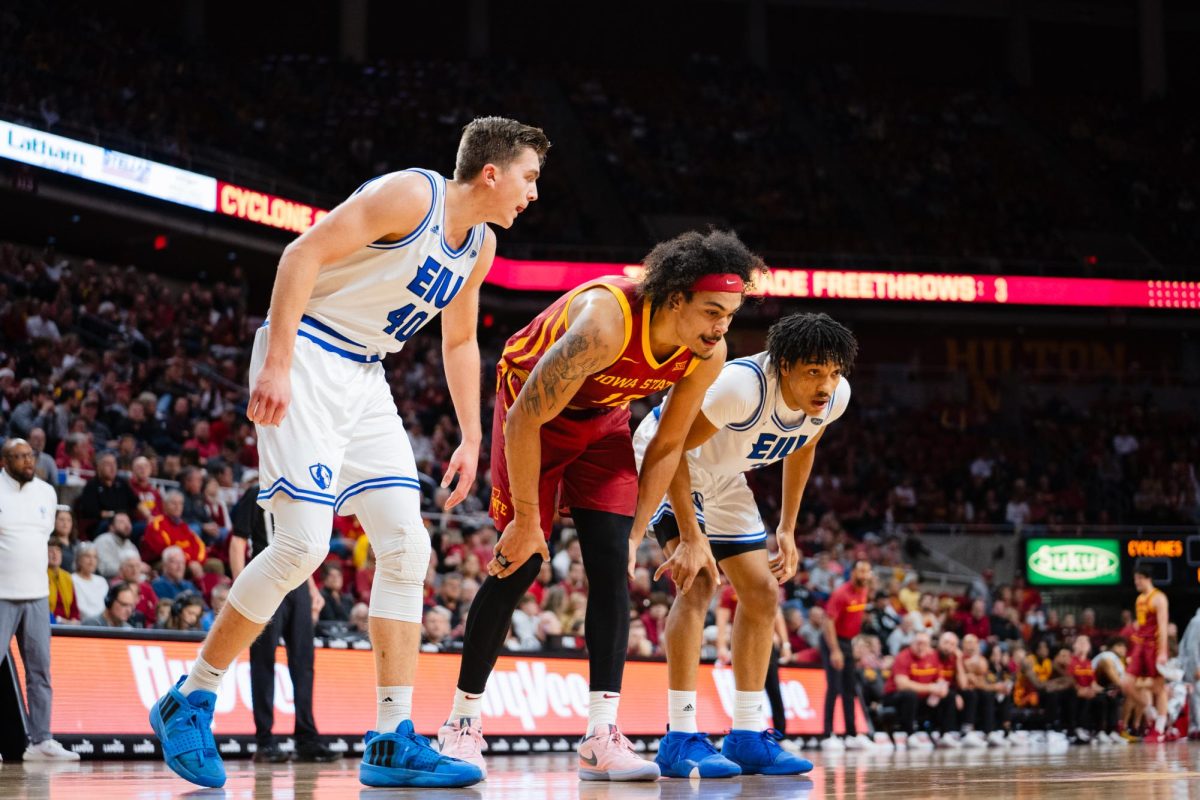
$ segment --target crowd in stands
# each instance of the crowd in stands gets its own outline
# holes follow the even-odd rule
[[[961,598],[920,593],[914,581],[877,589],[861,633],[852,643],[863,698],[875,722],[877,745],[918,747],[985,747],[1034,742],[1048,746],[1089,743],[1126,744],[1147,736],[1158,742],[1188,735],[1186,705],[1191,679],[1181,666],[1180,631],[1174,621],[1168,627],[1168,662],[1159,669],[1167,676],[1168,716],[1156,732],[1153,711],[1146,712],[1143,691],[1125,669],[1136,638],[1133,615],[1127,610],[1112,625],[1099,625],[1094,608],[1062,613],[1044,605],[1040,593],[1019,579],[1012,585],[975,587]],[[798,624],[798,646],[817,641],[817,634]]]
[[[749,68],[731,65],[714,58],[693,57],[676,72],[666,70],[649,82],[643,69],[605,70],[577,67],[563,74],[570,101],[591,136],[595,156],[635,213],[717,219],[737,229],[742,237],[760,250],[782,252],[829,252],[862,250],[865,241],[853,213],[833,188],[828,172],[800,144],[799,126],[786,94]]]
[[[255,324],[236,285],[178,285],[157,276],[65,257],[55,252],[0,244],[0,432],[28,439],[38,454],[38,475],[58,487],[64,502],[51,546],[54,615],[64,622],[104,619],[104,601],[124,603],[125,593],[109,596],[103,584],[121,580],[136,590],[136,603],[125,619],[139,625],[202,629],[220,603],[229,572],[227,547],[232,507],[257,480],[254,429],[241,415],[249,341]],[[864,556],[880,570],[902,578],[912,574],[906,537],[934,523],[1006,531],[1070,531],[1074,525],[1106,523],[1197,523],[1196,420],[1123,395],[1099,398],[1089,410],[1058,401],[997,413],[949,407],[912,409],[877,400],[863,384],[843,423],[823,440],[797,534],[804,561],[786,590],[789,660],[810,662],[822,603],[853,559]],[[453,517],[437,514],[448,492],[437,484],[459,437],[435,337],[418,337],[388,362],[388,374],[424,483],[422,498],[437,556],[429,571],[425,647],[455,648],[498,536],[484,514],[490,491],[485,443],[477,488]],[[516,651],[581,646],[588,587],[568,517],[561,520],[553,543],[556,556],[544,568],[515,615],[509,646]],[[357,520],[337,517],[331,535],[331,557],[316,577],[325,599],[319,630],[330,636],[364,640],[374,558]],[[650,579],[662,555],[647,542],[634,581],[632,653],[662,655],[661,633],[674,588],[668,578]],[[779,471],[768,469],[749,474],[770,530],[779,508]],[[717,599],[714,604],[706,655],[721,658]],[[493,330],[482,342],[484,364],[494,363],[504,335]],[[492,403],[489,369],[485,371],[483,404]],[[178,596],[199,596],[198,614]]]
[[[0,106],[13,121],[56,132],[80,132],[116,147],[132,141],[151,156],[191,166],[198,160],[263,173],[316,194],[298,199],[333,204],[371,176],[411,166],[429,166],[449,174],[459,129],[474,116],[500,112],[537,122],[549,104],[563,104],[585,134],[573,153],[553,157],[596,163],[621,200],[605,208],[552,164],[542,179],[542,202],[505,236],[505,243],[612,246],[591,237],[597,215],[630,215],[637,224],[653,217],[725,220],[757,250],[774,254],[860,254],[987,259],[1078,265],[1095,256],[1086,236],[1137,239],[1119,258],[1191,265],[1200,260],[1196,194],[1200,118],[1182,99],[1149,104],[1119,94],[1058,96],[1048,89],[997,91],[1004,82],[946,76],[942,84],[901,77],[891,68],[855,61],[768,72],[730,57],[702,56],[634,69],[568,64],[552,72],[520,62],[376,58],[362,65],[304,52],[231,58],[210,44],[177,42],[154,25],[133,29],[89,8],[75,8],[76,28],[89,31],[66,42],[43,17],[56,12],[29,5],[0,15],[0,63],[7,78],[0,90]],[[639,247],[654,237],[655,223],[640,228],[646,241],[619,243]]]
[[[964,527],[981,522],[1003,531],[1069,531],[1072,526],[1108,522],[1197,524],[1196,420],[1123,396],[1102,396],[1087,410],[1056,400],[1021,413],[905,408],[874,401],[865,385],[844,420],[824,438],[797,534],[801,569],[782,588],[780,664],[818,665],[825,603],[859,558],[875,566],[874,601],[854,651],[868,706],[879,728],[904,733],[923,721],[949,745],[1016,739],[1031,727],[1110,742],[1135,736],[1121,721],[1120,683],[1088,681],[1124,658],[1129,620],[1099,620],[1092,609],[1059,613],[1027,586],[978,584],[961,596],[923,592],[907,537],[932,522]],[[157,277],[41,251],[0,244],[0,431],[33,444],[39,476],[57,486],[62,501],[49,544],[49,610],[56,623],[204,632],[228,596],[231,508],[258,484],[254,430],[241,415],[249,335],[256,322],[229,284],[179,286]],[[485,454],[477,487],[458,514],[438,513],[448,493],[438,482],[459,436],[435,337],[417,338],[389,361],[389,377],[423,480],[422,501],[434,547],[427,577],[422,650],[457,650],[498,534],[484,514],[490,491]],[[552,545],[553,554],[514,613],[507,648],[515,652],[582,649],[589,585],[570,518],[561,518]],[[329,557],[314,576],[324,602],[314,606],[318,636],[369,648],[367,616],[375,563],[367,537],[354,517],[335,517]],[[640,552],[631,588],[630,657],[661,658],[674,584],[652,577],[663,556],[649,538]],[[729,616],[737,597],[728,586],[713,600],[702,652],[705,658],[729,662]],[[947,673],[935,682],[943,704],[914,704],[895,676],[937,658]],[[779,506],[777,471],[760,470],[749,476],[772,529]],[[494,363],[503,337],[489,335],[482,344],[484,364]],[[491,403],[490,381],[483,380],[484,404]]]
[[[46,23],[42,10],[0,14],[0,65],[8,78],[0,92],[0,104],[11,121],[54,132],[78,131],[116,148],[148,147],[146,155],[212,174],[215,164],[242,171],[217,178],[251,183],[256,172],[301,190],[260,184],[254,187],[329,208],[374,176],[411,167],[427,167],[451,176],[460,129],[474,117],[500,113],[532,120],[539,103],[528,95],[520,73],[514,66],[447,60],[379,59],[360,66],[306,53],[270,54],[234,59],[214,49],[177,42],[154,25],[132,30],[107,16],[77,7],[76,28],[88,33],[64,39],[61,26]],[[582,241],[580,216],[566,175],[549,170],[541,182],[542,194],[555,200],[541,205],[506,237],[508,241]]]

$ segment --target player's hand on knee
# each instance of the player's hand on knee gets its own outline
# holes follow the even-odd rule
[[[719,582],[716,561],[707,543],[686,543],[681,540],[667,559],[656,569],[654,580],[660,579],[663,574],[669,572],[681,594],[687,594],[698,576],[705,573],[709,578],[713,587]]]
[[[518,517],[509,523],[494,548],[494,559],[487,564],[488,574],[500,578],[506,578],[518,569],[535,554],[540,554],[544,560],[550,560],[545,537],[537,519],[527,521]]]
[[[291,391],[289,369],[264,367],[256,379],[247,407],[247,418],[254,423],[266,426],[277,426],[283,421],[290,403]]]
[[[779,551],[769,559],[769,566],[778,583],[783,584],[790,580],[795,574],[798,568],[799,556],[794,540],[788,535],[777,536]]]
[[[474,484],[478,462],[479,444],[463,442],[453,453],[441,482],[442,488],[448,488],[456,475],[459,477],[456,486],[444,504],[443,510],[448,512],[465,500]]]

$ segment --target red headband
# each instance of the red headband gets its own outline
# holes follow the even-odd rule
[[[733,292],[742,293],[744,289],[744,283],[740,276],[730,273],[715,273],[701,276],[689,287],[688,291],[693,292],[711,291],[716,292]]]

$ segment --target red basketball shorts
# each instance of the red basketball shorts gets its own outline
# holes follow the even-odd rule
[[[541,458],[539,484],[539,500],[542,529],[548,539],[557,508],[583,508],[632,516],[636,508],[638,477],[633,449],[629,410],[619,408],[597,414],[567,410],[541,428]],[[505,426],[507,414],[502,393],[497,399],[493,428],[491,469],[493,486],[490,507],[490,516],[501,533],[514,516],[505,446]]]

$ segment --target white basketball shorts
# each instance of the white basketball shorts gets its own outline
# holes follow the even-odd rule
[[[684,454],[688,459],[692,485],[692,499],[696,514],[709,540],[715,545],[752,545],[766,542],[765,528],[756,502],[743,473],[731,475],[714,475],[697,462],[698,449]],[[636,460],[639,470],[646,450],[658,427],[658,420],[653,413],[647,414],[635,432],[633,439]],[[651,522],[652,527],[661,522],[665,516],[675,516],[668,498],[664,497],[653,515]]]
[[[369,490],[391,487],[406,487],[419,494],[420,486],[411,446],[394,402],[378,356],[364,354],[365,349],[306,317],[297,337],[291,368],[291,401],[282,424],[276,427],[257,426],[260,488],[258,504],[271,512],[274,500],[280,496],[330,506],[340,515],[354,515],[356,499]],[[266,358],[268,327],[258,329],[253,347],[249,378],[252,388]]]

